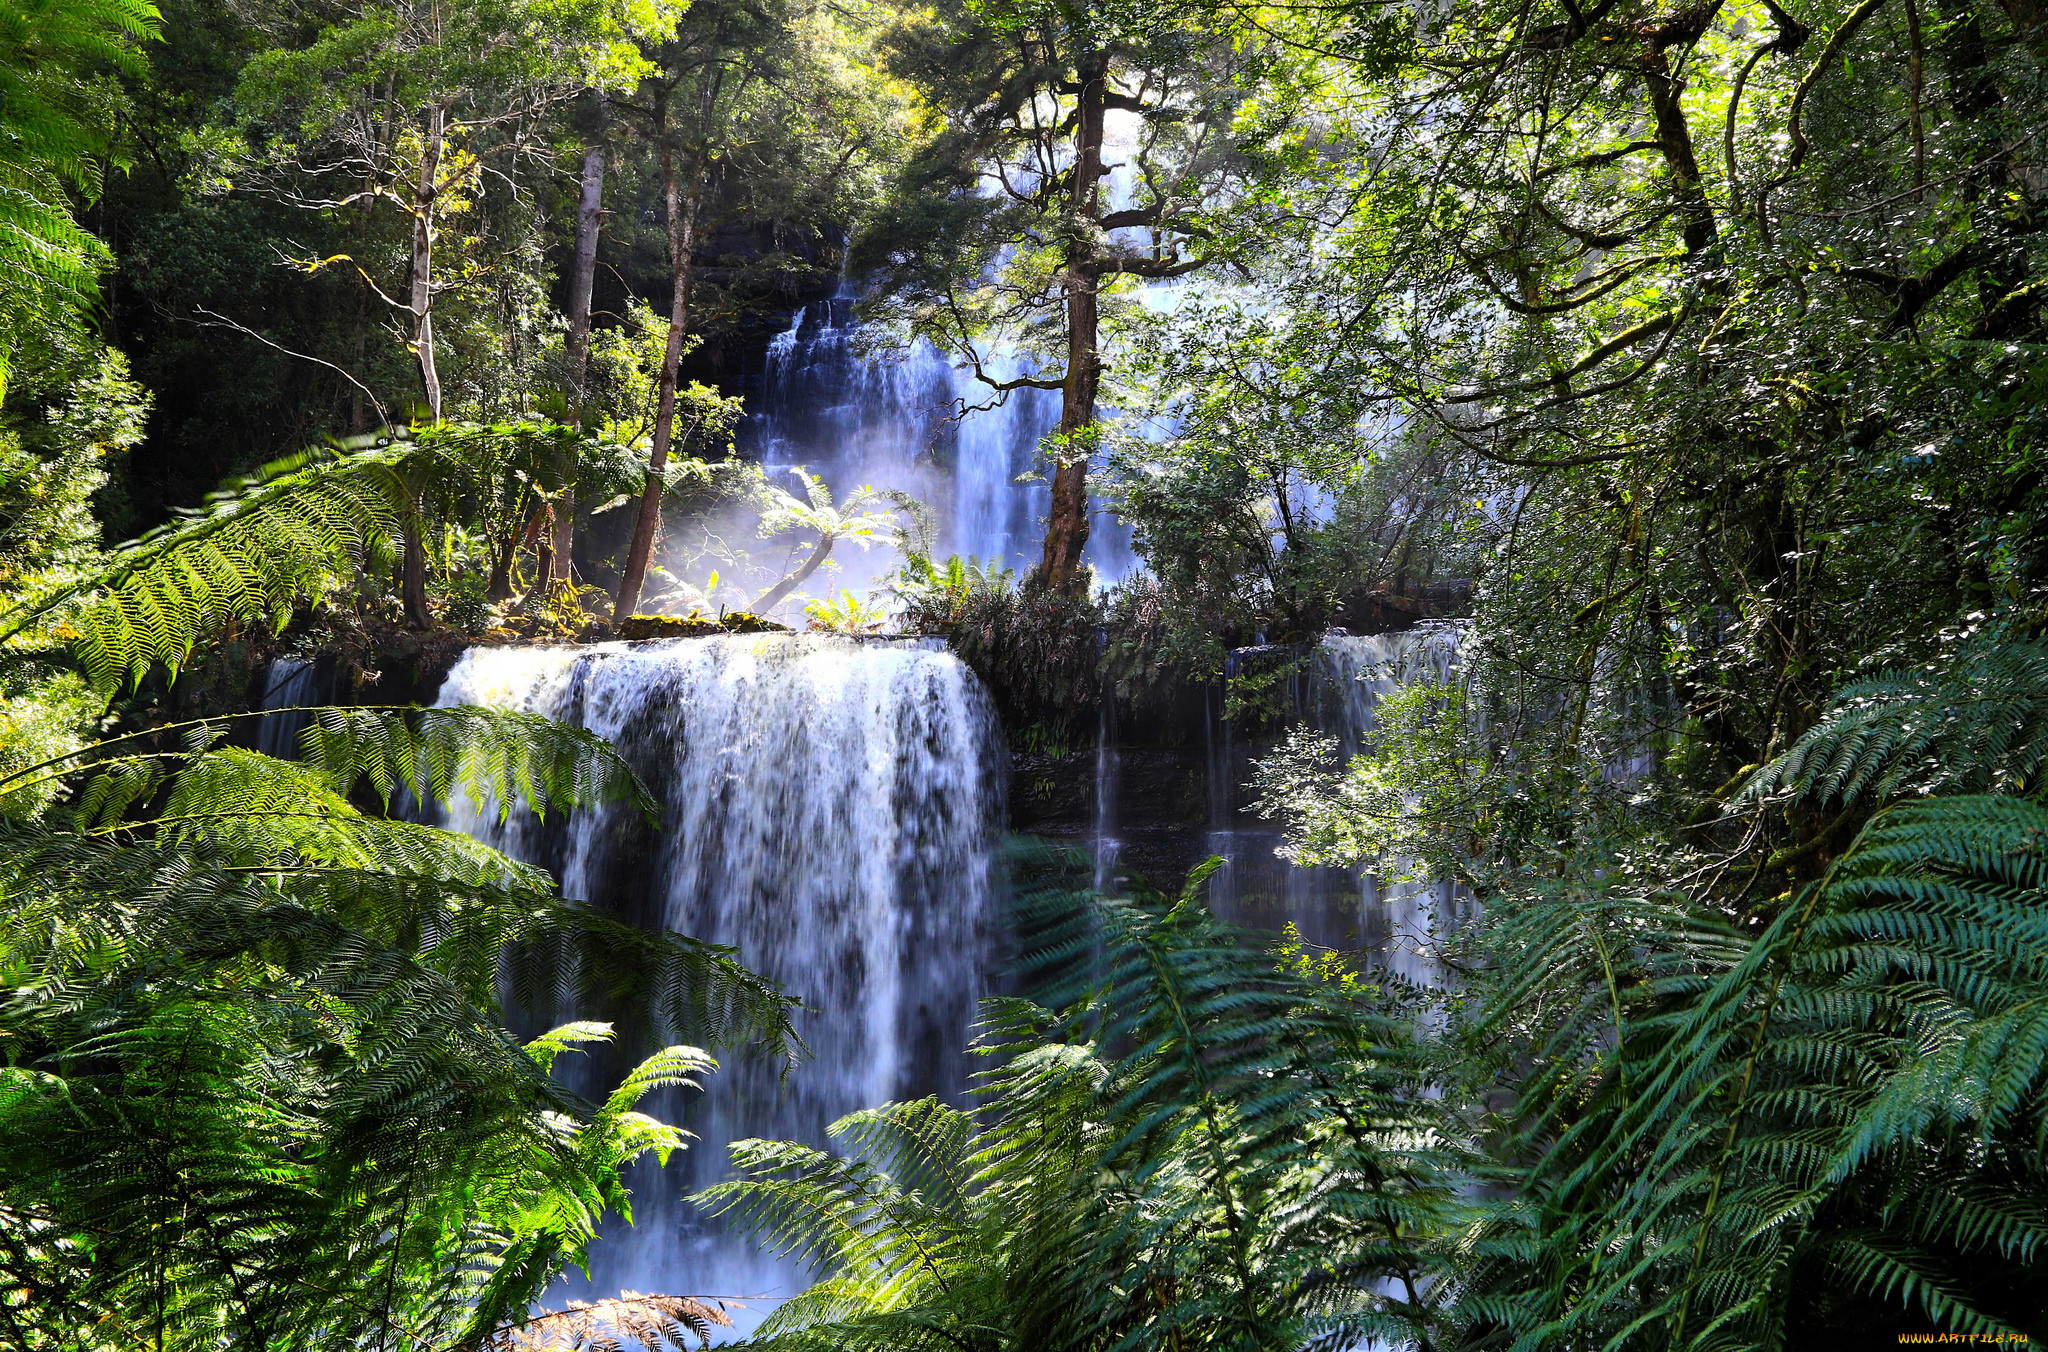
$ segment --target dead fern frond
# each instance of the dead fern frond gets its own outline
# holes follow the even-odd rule
[[[561,1310],[545,1312],[499,1330],[487,1345],[491,1352],[625,1352],[634,1345],[652,1352],[661,1352],[665,1342],[681,1349],[692,1336],[707,1348],[713,1327],[731,1327],[732,1321],[722,1302],[706,1302],[688,1297],[623,1291],[618,1297],[594,1302],[571,1301]]]

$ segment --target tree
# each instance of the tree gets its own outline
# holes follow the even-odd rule
[[[454,286],[475,284],[489,266],[473,258],[458,281],[437,280],[435,251],[444,218],[467,209],[494,176],[517,195],[516,163],[548,152],[544,134],[552,108],[585,87],[617,87],[630,83],[643,68],[635,42],[672,32],[676,13],[663,5],[644,9],[603,2],[567,7],[472,2],[454,5],[369,4],[323,29],[310,44],[284,46],[249,62],[237,87],[238,103],[269,121],[270,138],[253,145],[240,170],[243,183],[312,212],[362,214],[379,205],[394,209],[408,226],[404,285],[387,290],[368,267],[355,263],[366,290],[403,318],[404,341],[417,366],[426,418],[437,422],[444,413],[443,378],[436,356],[436,299]],[[418,627],[428,623],[424,548],[416,529],[406,536],[402,586],[408,620]],[[309,272],[353,258],[298,259]]]
[[[854,39],[829,9],[780,0],[769,4],[714,0],[694,5],[674,39],[657,52],[659,71],[642,83],[645,104],[635,109],[660,155],[671,289],[670,322],[648,473],[614,607],[615,625],[637,606],[660,527],[660,476],[671,447],[677,371],[689,334],[697,241],[711,222],[702,217],[708,199],[718,219],[768,214],[779,199],[807,193],[845,211],[864,160],[884,133],[889,110],[858,85],[865,68],[848,60]]]
[[[590,99],[595,125],[584,153],[570,281],[566,351],[571,418],[580,426],[586,418],[585,384],[588,377],[592,316],[591,312],[600,232],[604,218],[603,189],[608,153],[604,138],[604,97],[594,91]],[[576,496],[573,478],[556,495],[544,579],[546,583],[569,582],[572,573]]]
[[[1377,415],[1371,390],[1331,376],[1332,368],[1350,368],[1351,355],[1308,339],[1286,311],[1267,311],[1257,290],[1252,295],[1186,296],[1168,314],[1133,317],[1115,398],[1125,407],[1173,411],[1116,426],[1104,437],[1106,467],[1102,495],[1133,530],[1134,545],[1171,597],[1172,624],[1245,642],[1262,630],[1275,641],[1299,641],[1326,627],[1370,625],[1382,587],[1407,599],[1436,581],[1471,577],[1469,463],[1464,451],[1424,423],[1390,428]]]
[[[1236,120],[1265,59],[1258,37],[1202,15],[1025,1],[909,18],[892,36],[891,70],[912,83],[943,116],[943,125],[903,171],[892,203],[868,229],[857,258],[884,267],[886,308],[973,372],[999,399],[1022,387],[1061,391],[1062,419],[1049,447],[1056,465],[1041,573],[1058,590],[1079,586],[1081,555],[1090,531],[1085,475],[1098,444],[1104,300],[1127,280],[1179,278],[1232,255],[1229,210],[1242,204],[1259,169],[1260,142],[1240,135]],[[1004,376],[990,371],[984,355],[987,338],[1020,335],[1031,338],[1034,355],[1058,356],[1057,370]],[[1113,149],[1127,178],[1115,182],[1106,155]],[[1112,138],[1112,114],[1125,116],[1124,134]]]
[[[804,500],[770,484],[762,484],[759,532],[764,538],[792,530],[814,531],[818,538],[809,544],[801,562],[763,592],[750,609],[764,616],[808,580],[826,560],[839,540],[848,540],[866,547],[875,542],[894,543],[893,513],[871,513],[867,509],[891,498],[867,486],[855,490],[836,506],[829,488],[821,479],[799,468],[793,471],[806,490]]]

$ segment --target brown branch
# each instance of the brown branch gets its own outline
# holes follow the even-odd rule
[[[1631,142],[1619,148],[1590,154],[1543,169],[1534,176],[1538,182],[1555,175],[1572,172],[1582,169],[1602,167],[1634,154],[1644,151],[1661,149],[1661,142],[1640,140]]]
[[[1733,85],[1726,111],[1724,125],[1724,154],[1731,215],[1739,215],[1740,196],[1735,137],[1737,114],[1746,83],[1753,69],[1763,56],[1772,49],[1773,44],[1766,44],[1756,49],[1741,68]]]
[[[1803,104],[1821,74],[1830,67],[1838,51],[1881,6],[1885,0],[1864,0],[1831,34],[1828,42],[1817,61],[1797,87],[1788,116],[1788,126],[1792,147],[1788,160],[1787,170],[1795,168],[1802,162],[1809,148],[1802,124]]]
[[[1842,275],[1877,287],[1893,299],[1893,309],[1887,320],[1887,328],[1894,331],[1910,326],[1922,309],[1963,273],[1988,260],[1989,252],[1981,242],[1970,242],[1919,276],[1892,274],[1878,269],[1861,267],[1842,267],[1835,270]]]
[[[1482,402],[1507,395],[1530,392],[1559,384],[1600,364],[1612,356],[1648,338],[1672,329],[1680,315],[1675,312],[1659,316],[1626,330],[1594,348],[1570,367],[1552,375],[1470,393],[1445,397],[1442,402],[1453,405]]]
[[[1495,298],[1513,312],[1533,316],[1560,314],[1579,308],[1612,292],[1644,268],[1659,264],[1682,262],[1687,255],[1661,255],[1631,260],[1588,278],[1568,289],[1565,298],[1554,302],[1523,302],[1495,288]]]
[[[1189,274],[1207,265],[1212,260],[1204,255],[1187,259],[1115,259],[1102,261],[1096,268],[1098,274],[1120,274],[1151,278],[1169,278]]]

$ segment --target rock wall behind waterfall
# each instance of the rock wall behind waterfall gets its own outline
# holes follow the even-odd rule
[[[1176,887],[1189,868],[1214,855],[1227,861],[1210,883],[1209,900],[1222,916],[1248,927],[1276,930],[1292,923],[1312,943],[1361,952],[1367,960],[1421,980],[1433,979],[1430,955],[1438,930],[1462,917],[1465,901],[1447,888],[1384,880],[1355,869],[1297,868],[1278,856],[1283,831],[1249,810],[1254,766],[1278,741],[1273,727],[1249,728],[1224,717],[1224,686],[1219,683],[1194,694],[1184,715],[1130,729],[1104,718],[1098,745],[1058,759],[1023,753],[1013,759],[1010,820],[1017,829],[1095,852],[1106,861],[1101,873],[1133,872],[1162,887]],[[1234,652],[1226,680],[1246,671],[1294,670],[1281,693],[1286,721],[1303,722],[1334,737],[1345,759],[1357,754],[1376,721],[1379,698],[1414,680],[1459,680],[1459,628],[1453,623],[1428,623],[1402,632],[1363,636],[1332,634],[1313,645],[1273,646]]]
[[[658,829],[623,810],[576,813],[564,823],[517,817],[505,824],[458,804],[452,824],[519,857],[555,870],[568,897],[738,949],[741,959],[807,1003],[799,1027],[816,1056],[784,1081],[773,1066],[727,1061],[698,1102],[664,1105],[701,1137],[700,1147],[660,1177],[643,1167],[633,1181],[639,1228],[604,1239],[592,1285],[730,1296],[799,1290],[803,1274],[759,1258],[692,1216],[678,1198],[721,1172],[725,1142],[748,1136],[790,1137],[822,1144],[826,1123],[853,1108],[936,1092],[959,1102],[966,1087],[965,1039],[983,985],[992,919],[991,845],[1002,797],[1000,738],[985,690],[955,657],[916,642],[864,643],[818,637],[727,638],[573,649],[472,649],[451,670],[439,703],[479,703],[539,712],[590,730],[616,744],[664,804]]]

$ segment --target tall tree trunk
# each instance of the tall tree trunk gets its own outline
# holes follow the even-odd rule
[[[432,253],[433,225],[438,171],[445,140],[445,108],[437,104],[427,109],[425,139],[415,204],[411,248],[410,306],[414,322],[413,339],[430,421],[440,423],[442,415],[442,391],[435,363],[432,324]],[[412,521],[408,527],[402,562],[401,594],[407,625],[413,628],[431,627],[432,616],[426,593],[426,559],[423,540],[424,516],[415,494]]]
[[[1949,99],[1967,164],[1961,187],[1976,230],[1991,256],[1976,271],[1983,314],[1971,336],[1999,341],[2034,327],[2040,308],[2040,296],[2027,285],[2032,264],[2024,242],[2032,233],[2036,193],[2014,150],[2015,146],[2005,122],[2005,103],[1992,53],[1975,9],[1961,0],[1944,0],[1940,7],[1948,27],[1942,43]],[[2009,10],[2024,36],[2031,28],[2030,4]]]
[[[432,627],[433,618],[426,591],[427,573],[423,534],[425,526],[424,515],[418,504],[418,490],[414,486],[412,519],[407,526],[401,561],[401,595],[406,625],[414,630]]]
[[[661,153],[673,284],[671,318],[659,381],[657,410],[647,480],[640,502],[626,565],[615,601],[613,623],[619,626],[637,607],[659,523],[664,477],[674,426],[678,371],[683,342],[688,329],[692,247],[702,183],[702,159],[693,157],[690,188],[686,198],[680,193],[673,144],[665,138]]]
[[[597,251],[603,218],[602,197],[607,156],[603,141],[595,138],[585,151],[569,300],[567,347],[570,413],[577,426],[584,426],[584,405],[591,331],[591,312]],[[553,526],[548,548],[547,582],[567,581],[571,578],[575,503],[574,460],[562,466],[563,486],[553,504]]]
[[[411,241],[410,306],[414,327],[413,340],[430,420],[439,422],[442,416],[442,389],[435,362],[432,320],[432,260],[434,216],[438,192],[437,175],[444,148],[446,109],[437,103],[427,109],[425,137],[415,202]]]
[[[358,276],[357,305],[353,328],[353,370],[363,373],[369,314],[368,305],[370,293],[369,282]],[[361,387],[351,382],[350,430],[354,434],[360,435],[370,430],[370,414]]]
[[[1060,591],[1073,591],[1082,579],[1081,560],[1090,528],[1085,476],[1095,436],[1095,408],[1101,370],[1097,352],[1099,265],[1095,250],[1095,221],[1099,218],[1108,56],[1093,52],[1078,63],[1079,99],[1074,132],[1075,154],[1069,208],[1073,219],[1066,246],[1067,355],[1058,438],[1059,462],[1054,472],[1051,507],[1041,566],[1043,581]]]

